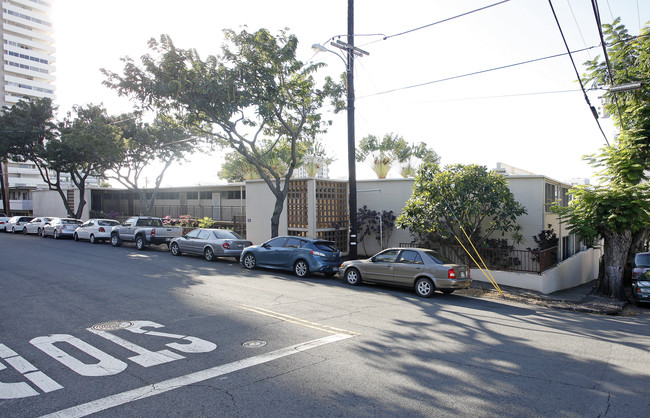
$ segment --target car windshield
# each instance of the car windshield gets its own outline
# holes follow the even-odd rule
[[[427,250],[423,252],[428,256],[435,262],[438,264],[453,264],[453,262],[445,257],[431,250]]]
[[[635,266],[638,267],[650,267],[650,253],[644,253],[642,254],[637,254],[635,257]]]
[[[313,243],[314,247],[318,249],[318,250],[330,252],[338,252],[338,250],[334,244],[333,242],[325,241],[318,241]]]
[[[216,230],[212,232],[217,239],[244,239],[244,238],[240,236],[240,235],[233,231],[225,230]]]

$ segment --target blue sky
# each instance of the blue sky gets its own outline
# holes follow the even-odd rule
[[[355,9],[356,44],[371,54],[355,61],[356,113],[356,141],[369,134],[380,135],[393,132],[412,142],[424,141],[442,157],[442,164],[475,163],[494,168],[499,161],[562,181],[591,176],[594,170],[583,161],[581,156],[596,152],[605,142],[578,86],[570,59],[565,56],[442,82],[435,81],[567,52],[547,0],[511,0],[475,13],[401,35],[397,34],[500,2],[496,0],[440,0],[424,1],[356,0]],[[328,3],[292,0],[278,1],[140,0],[61,0],[54,2],[55,36],[57,40],[57,93],[61,114],[74,104],[103,103],[112,114],[129,110],[132,104],[101,85],[100,67],[120,71],[120,57],[127,55],[136,58],[146,52],[147,39],[168,33],[179,48],[196,48],[202,56],[220,53],[223,29],[247,26],[250,32],[264,26],[273,32],[286,28],[300,39],[299,59],[327,63],[321,74],[336,77],[345,69],[340,59],[326,52],[315,55],[311,46],[347,32],[347,0],[333,0]],[[554,7],[571,51],[599,45],[598,32],[590,0],[553,0]],[[216,176],[223,152],[216,151],[212,156],[194,156],[192,162],[170,169],[163,183],[167,185],[212,184],[220,182]],[[601,19],[606,23],[619,16],[633,35],[650,19],[650,2],[643,0],[599,0]],[[323,110],[334,122],[328,134],[321,138],[336,159],[331,168],[331,178],[347,177],[347,128],[345,114],[334,115],[329,108]],[[602,53],[600,48],[572,54],[581,74],[583,62]],[[358,179],[375,177],[369,167],[361,162],[357,167]],[[616,133],[608,119],[600,119],[610,142]],[[598,91],[588,94],[593,105],[599,106]]]

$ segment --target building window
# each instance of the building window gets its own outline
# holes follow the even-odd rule
[[[545,183],[545,208],[546,212],[549,212],[551,207],[555,204],[558,197],[557,196],[557,188],[555,184],[547,183]]]
[[[212,192],[210,191],[201,191],[200,194],[200,199],[205,200],[211,200],[212,198]]]
[[[186,198],[189,200],[198,200],[198,191],[192,191],[190,192],[186,192]]]
[[[244,199],[246,198],[245,191],[243,193],[243,198],[241,192],[237,190],[233,191],[227,191],[221,192],[221,198],[224,199]]]

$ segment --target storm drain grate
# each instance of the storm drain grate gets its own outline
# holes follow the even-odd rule
[[[129,321],[109,321],[107,322],[99,323],[92,326],[91,329],[96,330],[105,331],[109,331],[122,329],[127,328],[133,325],[133,323]]]

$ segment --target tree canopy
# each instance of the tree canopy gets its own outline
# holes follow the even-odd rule
[[[139,113],[118,115],[113,123],[121,128],[123,133],[123,158],[114,162],[105,177],[114,179],[124,186],[137,192],[145,214],[150,214],[166,171],[173,163],[182,161],[187,155],[197,151],[201,141],[200,134],[194,129],[186,127],[179,115],[157,114],[152,123],[144,123]],[[162,167],[156,177],[151,189],[147,183],[143,186],[141,180],[142,173],[155,162],[162,162]],[[148,197],[146,189],[151,190]]]
[[[598,154],[588,156],[587,160],[594,166],[601,169],[599,176],[600,183],[596,186],[581,186],[570,190],[574,198],[566,208],[556,207],[557,211],[568,224],[570,231],[593,243],[597,238],[604,238],[604,274],[599,282],[599,293],[624,300],[623,276],[627,260],[637,251],[639,244],[647,239],[650,222],[650,189],[647,182],[650,159],[650,90],[646,82],[650,79],[650,27],[646,25],[638,37],[630,36],[619,18],[612,23],[603,25],[603,31],[606,37],[609,65],[599,57],[587,62],[587,74],[583,75],[587,82],[595,82],[599,85],[619,85],[642,81],[642,86],[639,90],[615,93],[608,90],[603,97],[605,108],[612,116],[621,133],[611,146],[604,146]]]
[[[54,108],[50,99],[40,99],[22,100],[10,108],[4,107],[0,119],[0,128],[3,134],[2,155],[17,161],[30,161],[35,165],[48,188],[58,192],[70,217],[81,218],[86,202],[84,198],[87,177],[92,176],[102,176],[104,171],[123,156],[120,145],[121,137],[121,130],[113,124],[103,107],[91,104],[84,107],[75,106],[62,122],[56,122],[54,118]],[[78,190],[80,197],[75,211],[71,206],[63,189],[62,175],[67,175]]]
[[[400,175],[405,178],[414,176],[418,166],[421,162],[439,163],[440,158],[436,152],[428,147],[424,142],[416,143],[408,143],[404,138],[393,133],[383,135],[381,139],[374,135],[368,135],[361,140],[356,151],[356,160],[359,162],[367,162],[376,174],[378,178],[385,178],[393,167],[398,168]]]
[[[465,235],[461,230],[461,226],[467,235],[474,240],[474,245],[480,245],[496,232],[504,233],[515,230],[518,217],[527,213],[525,208],[515,200],[507,185],[505,178],[500,174],[489,171],[485,166],[471,165],[450,165],[441,170],[437,164],[424,163],[416,175],[412,195],[397,220],[397,226],[421,233],[434,233],[445,239],[458,238],[465,242]]]
[[[120,94],[134,98],[145,108],[181,112],[187,116],[188,123],[199,124],[214,145],[231,149],[241,154],[254,167],[273,193],[276,201],[271,221],[272,236],[277,236],[280,215],[288,190],[289,180],[301,157],[299,144],[312,141],[327,128],[328,123],[322,119],[319,111],[326,99],[334,99],[339,90],[329,77],[319,89],[313,75],[324,64],[305,64],[296,58],[297,38],[283,30],[273,37],[266,28],[254,32],[225,30],[225,42],[220,55],[210,55],[203,61],[194,49],[183,50],[176,47],[169,36],[161,36],[159,41],[151,40],[149,44],[151,53],[143,56],[139,65],[129,58],[124,59],[123,74],[119,74],[105,70],[106,84]],[[270,164],[269,153],[285,156],[286,167],[280,170]]]

